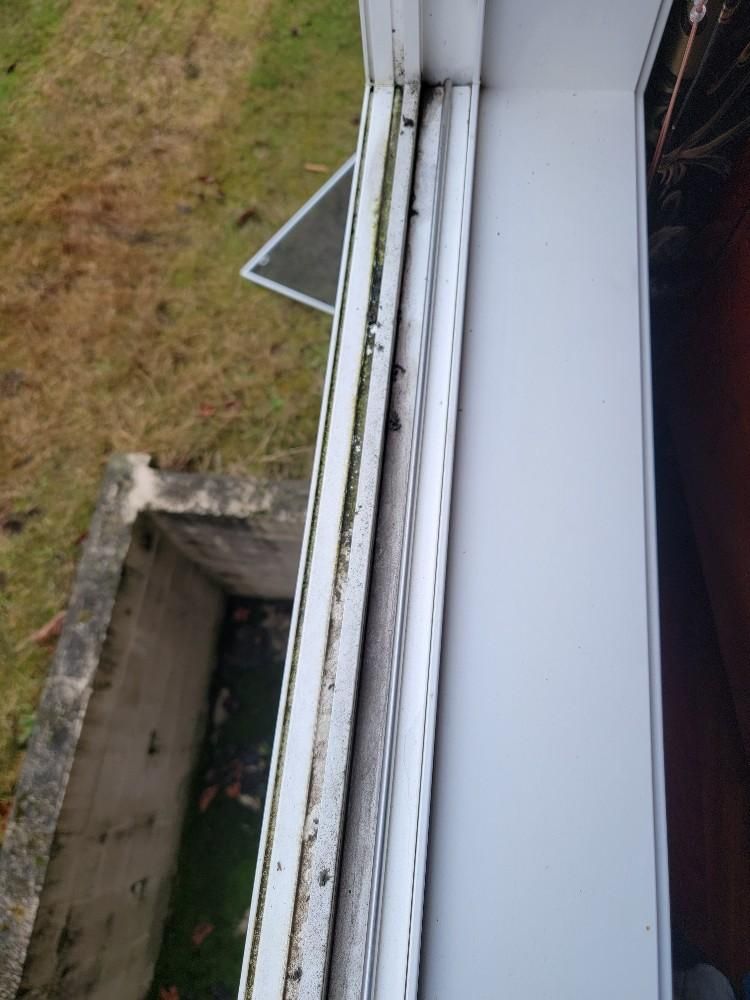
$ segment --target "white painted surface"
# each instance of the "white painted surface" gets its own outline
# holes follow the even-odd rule
[[[640,289],[644,475],[645,487],[646,571],[649,615],[649,633],[655,838],[656,884],[658,915],[659,978],[660,998],[672,999],[671,934],[664,755],[658,565],[652,386],[649,278],[649,244],[647,200],[645,116],[644,95],[671,7],[669,0],[663,0],[645,58],[636,90],[636,107],[637,207],[639,234],[639,285]]]
[[[422,42],[420,26],[421,6],[420,0],[391,0],[393,31],[393,50],[395,74],[397,83],[412,82],[421,83],[421,61],[422,57],[421,46]],[[380,0],[381,6],[385,5]]]
[[[476,83],[479,78],[485,0],[363,0],[359,0],[366,73],[368,80],[378,85],[409,82],[422,82],[436,85],[448,81],[458,85]]]
[[[455,85],[470,84],[479,80],[485,0],[422,0],[422,71],[425,82],[436,84],[448,80]]]
[[[617,3],[598,0],[537,0],[533,3],[516,0],[487,0],[482,68],[482,82],[486,87],[550,89],[564,88],[618,90],[634,93],[660,6],[660,0],[623,0]]]
[[[369,82],[381,86],[392,85],[394,81],[394,41],[393,36],[394,28],[390,3],[383,0],[360,0],[360,15],[365,71]]]
[[[648,592],[647,581],[635,102],[632,91],[487,91],[481,102],[445,619],[421,974],[424,1000],[539,997],[560,1000],[668,1000],[659,987]]]

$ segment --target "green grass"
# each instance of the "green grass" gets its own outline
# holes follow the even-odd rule
[[[357,4],[352,0],[61,0],[0,0],[0,56],[12,74],[0,69],[0,570],[0,809],[10,796],[51,652],[27,640],[65,604],[104,465],[113,451],[149,451],[164,468],[301,477],[309,471],[329,329],[328,318],[246,283],[237,273],[244,261],[325,179],[304,169],[310,160],[335,169],[355,148],[362,84]],[[252,218],[240,229],[236,220],[252,207]],[[20,518],[22,531],[2,529]]]
[[[4,105],[23,84],[32,78],[41,56],[54,37],[55,31],[71,0],[26,0],[22,4],[15,0],[0,0],[0,111],[4,111]]]

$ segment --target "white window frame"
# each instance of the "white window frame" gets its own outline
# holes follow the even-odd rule
[[[562,205],[582,196],[576,156],[584,173],[594,150],[615,199],[611,232],[587,215],[589,230],[570,237],[575,221],[553,212],[539,244],[528,233],[518,241],[515,267],[532,271],[544,244],[553,260],[546,312],[509,284],[497,320],[500,337],[509,322],[558,322],[573,314],[582,330],[599,316],[609,291],[587,286],[576,266],[590,262],[591,241],[600,241],[624,267],[613,304],[633,319],[627,333],[638,347],[624,361],[635,396],[617,396],[601,423],[610,458],[602,473],[607,493],[625,467],[622,538],[604,532],[614,573],[627,546],[641,551],[631,585],[612,587],[637,631],[644,660],[629,680],[626,649],[612,658],[639,732],[617,746],[626,754],[645,733],[649,766],[638,771],[637,822],[618,840],[607,826],[605,852],[614,862],[635,848],[644,863],[633,876],[649,904],[639,936],[613,919],[610,946],[595,957],[603,967],[618,956],[618,935],[626,934],[642,988],[639,1000],[672,1000],[662,750],[651,410],[643,93],[669,6],[668,0],[641,0],[605,12],[595,0],[525,4],[494,0],[459,5],[446,0],[363,0],[361,5],[367,85],[309,511],[240,990],[241,998],[417,997],[421,960],[433,961],[434,947],[422,948],[424,886],[429,885],[427,904],[446,867],[427,875],[432,780],[443,781],[444,767],[433,772],[440,666],[451,671],[452,634],[444,653],[444,599],[461,553],[448,554],[453,534],[461,538],[461,509],[450,520],[451,492],[469,496],[455,452],[457,422],[466,308],[488,337],[483,288],[471,276],[485,272],[494,252],[480,219],[487,193],[474,183],[475,155],[485,158],[478,175],[486,185],[488,157],[493,157],[499,191],[522,192],[522,155],[507,157],[490,107],[482,116],[481,92],[505,94],[515,116],[524,101],[531,120],[555,94],[573,132],[588,110],[629,103],[618,150],[600,149],[594,128],[561,173],[549,176]],[[362,765],[357,704],[363,661],[367,670],[382,670],[389,692],[370,795],[377,793],[377,810],[361,831],[353,826],[351,775]],[[384,451],[394,362],[401,350],[420,360],[410,380],[409,444]],[[542,992],[556,962],[564,963],[564,933],[530,941],[522,924],[515,940],[502,942],[509,955],[537,946],[538,968],[529,979]],[[365,889],[345,941],[335,917],[357,874],[353,859],[365,858]],[[571,449],[570,474],[589,502],[590,463],[602,454],[577,440]],[[379,605],[370,581],[390,579],[386,628],[378,641],[366,624]],[[428,218],[408,219],[414,175],[430,193]],[[427,134],[436,121],[418,109],[427,94],[438,94],[442,109],[433,143]],[[605,352],[585,355],[591,379],[612,379]],[[613,975],[606,983],[612,1000],[632,1000],[629,980]],[[492,968],[500,991],[504,980],[495,954],[486,954],[477,967],[477,982]],[[615,863],[596,889],[630,889]],[[502,424],[473,424],[489,453]],[[533,610],[540,623],[556,611],[543,587]],[[560,576],[565,549],[562,536],[550,545],[549,559]],[[562,977],[580,985],[586,971],[578,958]],[[522,604],[513,643],[521,642],[531,604]],[[507,548],[507,538],[487,525],[487,544]],[[472,949],[469,939],[454,941],[453,964]],[[568,606],[575,609],[581,578],[572,572]],[[521,488],[534,489],[534,477],[526,467],[508,473],[522,476]],[[592,982],[575,1000],[598,997],[603,981]],[[502,898],[502,866],[486,875]],[[396,528],[384,528],[386,501],[398,515]],[[594,761],[591,795],[605,787]],[[625,170],[614,159],[625,147],[633,158]],[[576,385],[560,366],[559,391]],[[387,574],[377,565],[382,550],[390,553]],[[580,678],[596,667],[583,656]],[[508,807],[489,789],[494,809]],[[542,912],[550,901],[537,889]],[[618,438],[618,419],[630,422]],[[540,141],[532,125],[527,142]],[[490,638],[495,622],[482,624]]]

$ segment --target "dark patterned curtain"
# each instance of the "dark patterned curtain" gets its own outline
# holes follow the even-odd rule
[[[694,271],[675,268],[676,264],[700,253],[701,232],[714,216],[736,159],[750,134],[750,0],[708,0],[706,17],[699,26],[679,95],[662,157],[650,190],[652,289],[655,295],[676,290],[693,281]],[[650,160],[691,28],[688,16],[690,5],[686,0],[678,0],[673,7],[646,95],[647,127]]]
[[[657,465],[662,653],[670,879],[673,922],[694,949],[731,978],[739,995],[750,968],[750,0],[708,1],[708,13],[697,30],[661,158],[649,190],[652,331]],[[675,2],[647,92],[646,121],[651,158],[690,32],[688,0]]]

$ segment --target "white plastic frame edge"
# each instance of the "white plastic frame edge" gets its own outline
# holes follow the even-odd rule
[[[336,306],[296,290],[291,287],[258,274],[253,270],[336,184],[347,172],[352,171],[354,180],[354,170],[358,155],[356,152],[340,166],[325,182],[250,259],[240,270],[240,275],[247,280],[299,302],[317,309],[333,316],[336,310]],[[347,217],[347,234],[350,221],[350,213]],[[342,249],[342,260],[345,256],[346,245]],[[350,212],[352,200],[350,195]]]

